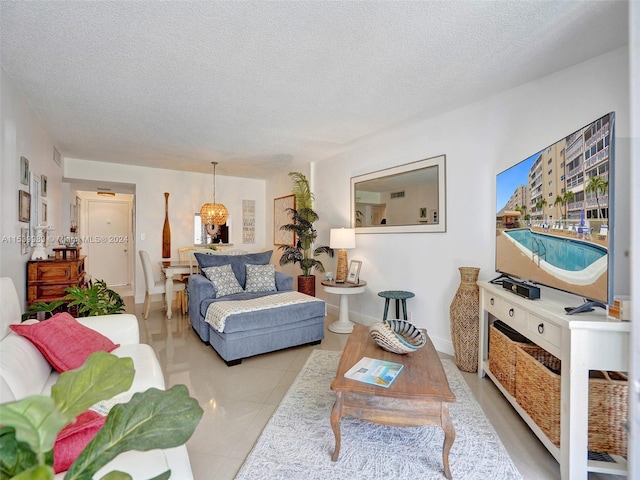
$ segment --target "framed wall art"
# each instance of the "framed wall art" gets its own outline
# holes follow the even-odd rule
[[[23,190],[19,190],[18,214],[18,218],[20,222],[30,222],[31,202],[31,197],[29,193]]]
[[[350,262],[349,270],[346,281],[346,283],[357,284],[359,283],[359,278],[362,262],[354,260]]]
[[[40,183],[41,189],[41,197],[46,197],[47,195],[47,178],[45,175],[41,175],[41,185]]]
[[[56,148],[57,147],[53,147],[53,158],[54,164],[55,162],[58,167],[61,167],[61,156],[59,152]]]
[[[282,245],[293,246],[295,245],[295,233],[287,231],[281,230],[280,227],[292,222],[291,216],[288,209],[295,209],[295,198],[294,194],[274,199],[274,245],[278,246]]]
[[[28,253],[29,243],[29,229],[26,227],[21,227],[20,230],[21,255],[25,255]]]
[[[24,185],[29,185],[29,160],[25,157],[20,157],[20,183]]]

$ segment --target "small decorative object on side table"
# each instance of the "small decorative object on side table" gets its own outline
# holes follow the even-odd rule
[[[334,281],[328,281],[326,280],[321,282],[324,288],[325,292],[340,295],[340,303],[339,320],[328,326],[329,330],[335,333],[351,333],[353,329],[353,323],[349,321],[348,302],[348,295],[359,294],[365,292],[366,281],[361,281],[358,283],[338,283]]]

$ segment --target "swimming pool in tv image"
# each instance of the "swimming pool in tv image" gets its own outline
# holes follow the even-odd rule
[[[531,264],[528,268],[539,269],[559,280],[575,285],[590,285],[594,283],[603,275],[607,274],[608,254],[607,248],[594,243],[577,239],[536,232],[526,228],[506,230],[501,232],[506,239],[529,259]]]

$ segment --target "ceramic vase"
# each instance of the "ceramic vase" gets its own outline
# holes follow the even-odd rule
[[[459,267],[461,279],[460,284],[450,305],[450,325],[456,366],[461,370],[467,372],[476,372],[478,367],[479,321],[479,289],[477,283],[480,268],[472,267]]]

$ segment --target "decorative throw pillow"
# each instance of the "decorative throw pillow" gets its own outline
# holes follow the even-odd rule
[[[240,286],[244,287],[246,280],[246,270],[245,265],[249,264],[264,265],[269,264],[273,250],[268,251],[248,254],[238,255],[210,255],[199,253],[194,254],[201,270],[207,267],[220,266],[227,264],[231,265],[233,271]]]
[[[63,472],[69,469],[72,464],[105,423],[106,417],[92,410],[87,410],[77,416],[75,422],[66,426],[61,430],[56,438],[53,450],[54,454],[54,462],[53,466],[55,473]]]
[[[79,323],[67,311],[55,315],[47,320],[32,324],[13,324],[9,327],[15,332],[31,341],[58,372],[63,372],[80,367],[92,353],[99,351],[110,352],[119,346],[103,335]]]
[[[270,264],[266,265],[260,265],[246,264],[246,279],[245,292],[267,292],[276,291],[275,274],[275,265]]]
[[[207,278],[212,282],[214,287],[216,290],[216,298],[244,292],[238,281],[231,267],[228,263],[227,265],[207,267],[202,269]]]

